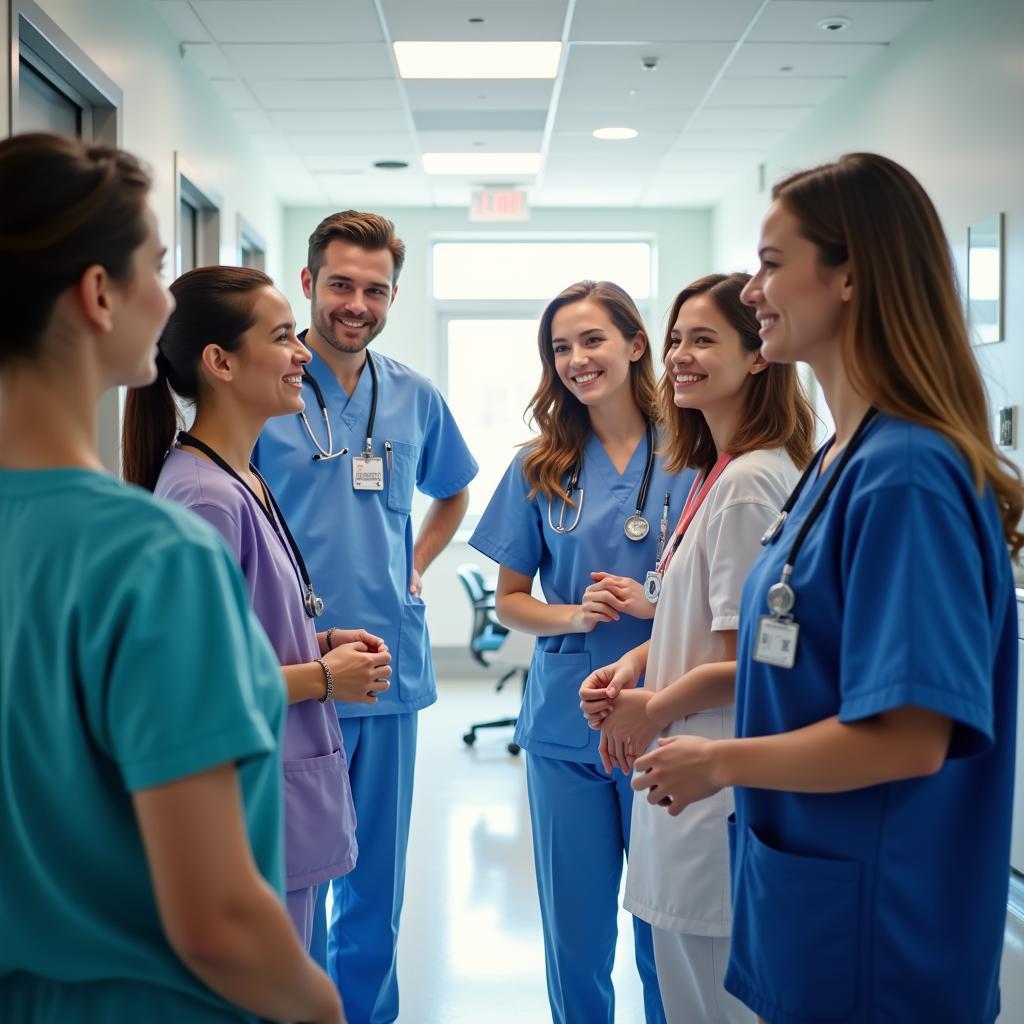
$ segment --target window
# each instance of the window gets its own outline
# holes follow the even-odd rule
[[[540,371],[537,349],[537,318],[452,318],[446,324],[450,407],[480,466],[480,470],[470,489],[470,515],[480,516],[519,445],[536,433],[524,420],[524,411],[538,384]]]
[[[220,198],[212,191],[199,185],[195,175],[185,164],[179,154],[175,152],[175,177],[178,193],[175,251],[176,275],[180,275],[197,267],[220,264]]]
[[[648,300],[652,293],[652,245],[646,241],[517,241],[491,242],[436,242],[433,248],[433,294],[437,300],[548,300],[570,284],[583,279],[610,280],[620,285],[638,302]]]
[[[241,214],[238,214],[238,234],[239,266],[265,271],[266,255],[266,244],[263,238]]]

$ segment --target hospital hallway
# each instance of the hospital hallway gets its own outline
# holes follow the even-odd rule
[[[505,750],[512,730],[499,729],[480,732],[475,748],[464,747],[461,737],[470,723],[515,714],[519,689],[511,684],[496,696],[492,680],[458,680],[440,683],[438,704],[420,714],[418,761],[405,904],[399,952],[402,1024],[538,1024],[550,1020],[545,992],[542,933],[535,890],[523,757],[511,757]],[[1024,1023],[1024,917],[1009,913],[1003,960],[1001,1024]],[[620,914],[620,938],[614,974],[617,1001],[616,1024],[643,1024],[640,984],[633,964],[628,915]]]

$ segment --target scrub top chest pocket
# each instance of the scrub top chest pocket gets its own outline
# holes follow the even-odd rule
[[[409,514],[412,509],[412,501],[416,480],[419,449],[417,445],[405,441],[384,441],[385,483],[387,494],[387,504],[389,509],[400,514]]]

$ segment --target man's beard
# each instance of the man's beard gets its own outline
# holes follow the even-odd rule
[[[313,328],[322,339],[331,347],[337,351],[352,354],[362,351],[380,334],[384,327],[386,321],[375,321],[366,334],[365,339],[354,344],[347,344],[338,340],[333,333],[331,320],[315,310],[311,318]]]

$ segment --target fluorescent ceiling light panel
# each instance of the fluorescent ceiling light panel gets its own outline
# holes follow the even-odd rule
[[[625,127],[607,127],[594,130],[592,134],[595,138],[603,140],[629,140],[637,137],[639,133],[636,129]]]
[[[400,75],[404,79],[553,79],[557,76],[562,44],[556,41],[546,42],[398,41],[393,44]]]
[[[468,152],[466,153],[423,153],[423,166],[425,173],[435,175],[481,175],[510,176],[535,175],[540,169],[541,153],[500,153]]]

